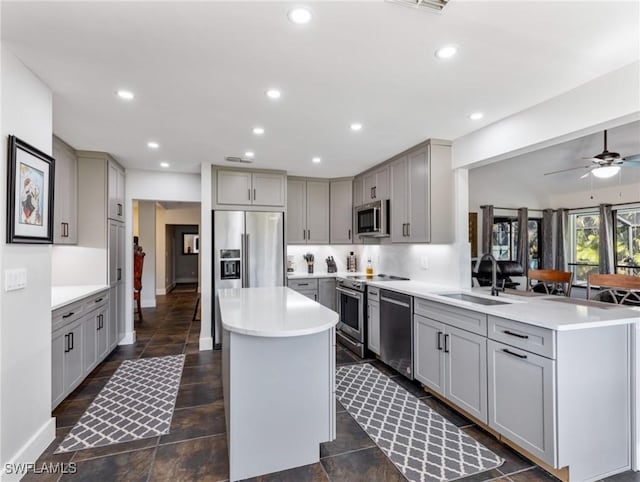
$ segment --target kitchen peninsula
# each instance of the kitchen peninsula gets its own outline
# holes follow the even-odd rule
[[[337,313],[286,287],[219,289],[219,306],[223,329],[222,344],[222,374],[229,460],[229,479],[233,481],[318,462],[320,453],[319,444],[335,439],[335,326],[338,321]]]

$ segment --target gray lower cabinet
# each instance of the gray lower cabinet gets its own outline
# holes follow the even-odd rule
[[[297,290],[299,293],[315,301],[318,301],[318,294],[317,290]]]
[[[380,305],[378,301],[369,300],[367,308],[367,323],[368,333],[367,337],[368,341],[368,349],[380,356]]]
[[[336,311],[337,298],[336,293],[336,283],[335,278],[320,278],[318,281],[318,302],[324,306],[334,311]]]
[[[63,370],[63,376],[65,391],[70,392],[81,383],[84,378],[83,347],[83,342],[84,318],[71,324],[64,329],[64,338],[65,338],[63,350],[64,357]]]
[[[430,389],[442,395],[461,408],[483,422],[487,422],[487,378],[486,337],[481,336],[417,314],[414,317],[414,377]]]
[[[490,339],[488,343],[489,391],[489,426],[500,432],[508,438],[550,465],[554,465],[556,452],[555,433],[555,361]]]

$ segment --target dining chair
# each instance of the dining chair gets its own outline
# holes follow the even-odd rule
[[[538,270],[529,270],[527,277],[527,291],[534,291],[554,295],[563,295],[569,298],[572,286],[573,273],[551,269],[540,269]]]
[[[140,247],[136,247],[134,254],[134,301],[136,301],[138,317],[140,321],[143,321],[143,317],[141,309],[141,300],[142,280],[142,276],[144,260],[145,254]]]
[[[619,304],[635,305],[640,306],[640,277],[620,274],[589,274],[587,282],[587,299]],[[598,289],[598,291],[592,295],[592,289]]]

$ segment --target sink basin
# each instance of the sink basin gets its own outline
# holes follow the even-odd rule
[[[471,295],[464,293],[452,293],[448,294],[441,294],[440,296],[446,297],[463,301],[484,305],[497,305],[510,304],[509,302],[501,301],[496,299],[492,299]]]

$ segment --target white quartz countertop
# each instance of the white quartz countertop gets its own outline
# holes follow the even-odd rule
[[[51,286],[51,309],[52,311],[94,294],[108,289],[109,287],[105,285],[69,285],[65,286]]]
[[[325,271],[316,271],[311,274],[304,272],[287,272],[287,279],[308,279],[327,278],[331,278],[344,277],[358,275],[365,275],[365,272],[352,272],[340,271],[332,273],[329,273]]]
[[[261,337],[290,337],[308,335],[317,333],[330,329],[338,323],[338,314],[301,294],[287,287],[261,287],[252,288],[222,289],[218,291],[222,325],[225,329],[236,333]]]
[[[529,297],[502,293],[497,297],[491,297],[488,288],[478,288],[467,290],[415,281],[385,281],[367,283],[373,286],[407,294],[417,297],[521,322],[558,331],[585,329],[640,322],[640,310],[607,303],[602,303],[556,296]],[[464,293],[485,298],[508,302],[500,305],[486,305],[444,297],[445,293]]]

